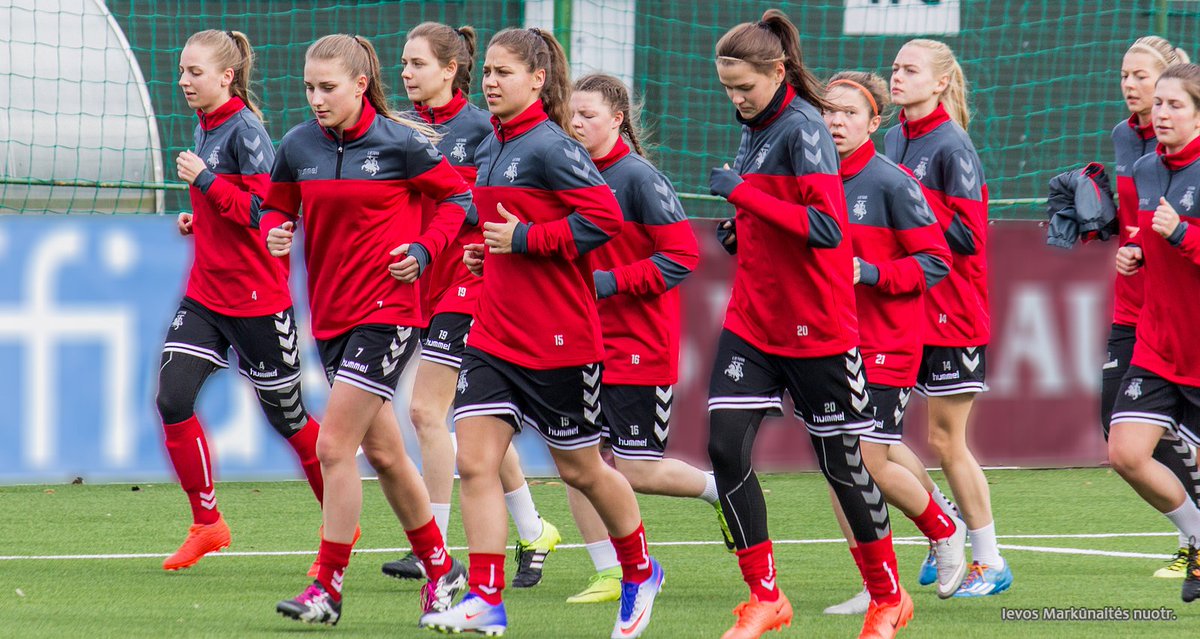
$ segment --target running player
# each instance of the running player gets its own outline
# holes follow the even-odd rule
[[[987,481],[967,444],[967,425],[976,394],[985,390],[986,350],[990,335],[987,281],[987,189],[980,160],[966,131],[970,119],[965,78],[952,50],[939,40],[915,39],[903,45],[892,64],[891,91],[893,103],[901,107],[900,123],[885,134],[886,157],[909,170],[920,183],[952,252],[951,271],[944,281],[925,295],[924,350],[915,389],[928,398],[929,442],[940,462],[968,528],[973,562],[956,598],[998,594],[1009,588],[1014,577],[998,549]],[[926,564],[933,565],[936,556],[932,548]]]
[[[1130,230],[1137,227],[1137,198],[1132,175],[1134,164],[1142,156],[1154,152],[1157,142],[1151,117],[1155,84],[1163,71],[1170,66],[1190,61],[1186,54],[1161,37],[1148,35],[1135,41],[1125,53],[1121,68],[1121,91],[1131,115],[1117,124],[1112,130],[1117,176],[1119,246],[1130,243]],[[1102,374],[1101,414],[1103,432],[1107,441],[1113,406],[1123,378],[1128,370],[1134,349],[1138,316],[1142,306],[1143,274],[1137,272],[1128,276],[1116,275],[1114,285],[1114,312]],[[1154,449],[1153,458],[1171,470],[1196,501],[1200,497],[1200,483],[1195,454],[1190,445],[1176,436],[1168,429]],[[1188,539],[1182,529],[1179,534],[1179,548],[1168,564],[1155,572],[1153,576],[1163,578],[1183,578],[1186,572]]]
[[[339,34],[322,37],[307,49],[304,77],[307,96],[316,118],[293,128],[281,142],[271,176],[260,232],[272,254],[281,257],[291,252],[295,223],[302,208],[312,325],[331,389],[325,422],[317,446],[327,489],[317,580],[296,598],[280,602],[276,609],[285,616],[310,623],[336,624],[341,617],[342,587],[362,506],[362,484],[355,459],[359,446],[378,475],[379,484],[430,577],[421,595],[423,610],[444,609],[465,585],[465,569],[448,555],[433,516],[424,484],[404,449],[392,403],[396,385],[417,344],[421,314],[420,274],[455,238],[472,203],[469,187],[428,139],[432,132],[427,126],[394,116],[386,101],[376,50],[364,37]],[[422,197],[436,201],[437,213],[422,233]]]
[[[734,165],[711,170],[710,190],[734,204],[738,239],[737,270],[710,384],[710,453],[720,498],[734,538],[741,572],[752,594],[734,610],[737,620],[724,639],[756,637],[790,623],[793,609],[778,584],[763,495],[751,462],[753,441],[767,412],[780,413],[785,388],[794,400],[796,416],[806,424],[823,471],[845,511],[862,557],[863,576],[872,599],[863,627],[862,637],[892,637],[912,617],[912,600],[899,584],[886,501],[862,462],[858,436],[875,427],[857,330],[851,244],[845,237],[847,220],[835,146],[820,112],[829,106],[821,97],[823,87],[802,62],[797,29],[781,11],[771,9],[757,22],[741,23],[727,32],[716,45],[716,71],[744,129]]]
[[[248,39],[242,32],[209,30],[192,34],[180,55],[178,83],[190,108],[195,109],[199,120],[194,133],[194,150],[181,151],[176,160],[177,174],[188,186],[193,213],[180,213],[176,224],[181,235],[195,237],[194,256],[186,291],[166,337],[160,366],[157,406],[163,422],[167,452],[191,506],[193,521],[183,545],[162,564],[167,571],[192,567],[206,554],[230,545],[231,533],[217,506],[210,450],[195,408],[197,395],[212,372],[228,366],[228,351],[232,347],[238,356],[240,371],[254,387],[267,420],[294,450],[318,502],[323,499],[322,473],[315,449],[320,426],[305,410],[301,396],[299,355],[286,260],[272,258],[258,240],[256,230],[275,152],[250,89],[254,55]]]
[[[426,314],[432,316],[423,340],[409,412],[421,447],[422,475],[432,502],[433,514],[445,542],[447,534],[454,469],[454,447],[447,425],[466,336],[473,317],[479,279],[467,272],[459,246],[483,241],[476,213],[472,210],[450,247],[431,262],[424,284]],[[441,137],[436,146],[469,185],[476,179],[475,149],[491,131],[488,112],[467,102],[476,44],[476,33],[470,25],[456,28],[428,21],[409,30],[402,59],[404,87],[420,119],[436,128]],[[517,568],[512,587],[530,587],[540,582],[545,558],[562,539],[555,527],[539,517],[514,448],[510,448],[501,469],[507,507],[518,529]],[[382,565],[383,574],[402,579],[425,579],[424,565],[411,551],[402,558]],[[426,201],[426,214],[433,213],[432,201]]]
[[[877,152],[870,136],[879,128],[890,105],[887,81],[873,73],[847,71],[834,75],[827,86],[825,119],[838,151],[855,256],[855,291],[863,354],[875,416],[874,430],[860,436],[864,462],[889,502],[906,514],[930,541],[938,556],[938,596],[946,599],[955,593],[966,573],[965,551],[966,526],[945,510],[906,467],[888,459],[891,447],[901,445],[904,414],[920,363],[923,293],[947,275],[951,258],[946,242],[914,178]],[[825,609],[830,614],[864,614],[870,601],[866,589],[844,604]],[[835,500],[834,507],[856,563],[862,561],[850,530]]]
[[[571,95],[571,125],[619,202],[626,221],[620,235],[591,254],[605,349],[600,400],[603,436],[612,450],[615,466],[639,493],[698,498],[716,508],[722,529],[727,531],[720,509],[714,477],[680,460],[664,458],[677,371],[680,325],[679,293],[675,287],[693,271],[699,260],[699,248],[682,206],[670,182],[645,157],[639,138],[640,129],[627,87],[615,76],[595,74],[577,80]],[[584,591],[566,600],[570,603],[594,603],[619,599],[621,573],[614,549],[608,539],[603,521],[581,493],[568,488],[570,506],[596,570]]]
[[[661,566],[649,556],[637,501],[625,477],[604,463],[599,453],[600,371],[603,348],[589,253],[618,233],[623,225],[619,205],[582,145],[568,135],[570,81],[565,52],[550,33],[534,28],[503,30],[492,38],[486,53],[483,88],[496,132],[476,150],[478,175],[474,191],[484,230],[484,243],[468,245],[463,261],[484,277],[459,377],[455,405],[462,511],[470,552],[470,594],[449,611],[424,615],[420,625],[439,631],[502,634],[508,625],[503,602],[505,528],[499,468],[513,436],[523,427],[535,428],[546,441],[564,482],[585,493],[605,522],[623,569],[622,598],[612,637],[637,637],[645,630],[664,577]]]
[[[1181,593],[1184,603],[1200,597],[1200,567],[1197,563],[1197,547],[1200,543],[1200,509],[1178,478],[1152,455],[1167,430],[1195,445],[1200,444],[1200,354],[1190,333],[1200,297],[1200,213],[1195,204],[1200,181],[1200,65],[1178,63],[1164,70],[1156,83],[1151,119],[1157,139],[1155,153],[1141,157],[1132,167],[1138,223],[1130,233],[1130,243],[1118,249],[1116,260],[1117,273],[1127,277],[1144,271],[1142,309],[1138,320],[1132,360],[1115,400],[1108,444],[1111,467],[1148,503],[1163,514],[1188,537],[1188,566]]]

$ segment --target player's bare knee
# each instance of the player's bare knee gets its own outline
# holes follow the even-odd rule
[[[657,484],[657,477],[660,466],[657,462],[638,460],[629,460],[617,458],[616,464],[617,468],[626,478],[635,492],[644,493],[651,491]]]
[[[447,412],[422,401],[414,398],[409,411],[410,417],[417,435],[421,437],[436,430],[448,431]]]

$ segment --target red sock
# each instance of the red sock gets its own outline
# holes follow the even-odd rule
[[[451,562],[449,554],[445,547],[442,535],[436,524],[435,519],[431,518],[425,525],[405,532],[409,540],[414,554],[421,559],[429,579],[435,581],[448,572],[451,566]]]
[[[898,581],[898,569],[890,532],[886,537],[876,541],[866,542],[859,541],[858,546],[862,559],[862,574],[868,591],[873,601],[880,604],[894,604],[900,602],[900,587]]]
[[[469,558],[469,580],[470,592],[483,599],[490,605],[499,605],[502,601],[502,591],[505,585],[504,565],[505,556],[501,554],[470,553]]]
[[[215,523],[220,517],[212,481],[211,458],[203,428],[194,414],[191,418],[177,424],[164,424],[165,444],[169,457],[179,479],[180,485],[187,495],[192,511],[194,523],[207,525]]]
[[[860,573],[863,573],[864,568],[861,549],[856,545],[848,547],[855,563]]]
[[[287,439],[299,459],[304,473],[313,492],[319,503],[323,503],[323,494],[324,486],[320,463],[316,455],[315,447],[320,428],[319,422],[310,417],[306,425],[300,430]]]
[[[652,569],[643,525],[640,521],[637,529],[627,536],[619,538],[610,536],[611,542],[615,549],[617,557],[622,567],[623,581],[633,583],[643,583],[652,576]]]
[[[751,594],[761,602],[770,602],[778,600],[780,592],[776,586],[776,574],[772,543],[769,539],[751,547],[737,551],[738,561],[744,580],[749,587]]]
[[[318,554],[318,574],[317,579],[335,602],[341,602],[344,573],[350,559],[352,548],[352,544],[337,543],[322,539]]]
[[[930,494],[928,503],[925,509],[920,515],[910,518],[921,532],[928,538],[935,541],[947,538],[954,534],[956,528],[954,523]]]

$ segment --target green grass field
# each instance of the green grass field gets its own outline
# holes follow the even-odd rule
[[[306,484],[299,482],[219,484],[218,500],[235,537],[229,550],[180,573],[163,573],[160,561],[181,542],[189,522],[185,500],[174,484],[63,485],[0,487],[0,637],[371,637],[436,636],[416,627],[418,584],[385,578],[378,568],[407,545],[375,484],[367,482],[362,539],[347,573],[343,622],[336,628],[310,627],[277,616],[274,604],[301,591],[316,546],[319,517]],[[1170,526],[1108,469],[1078,470],[1001,470],[988,472],[1001,543],[1016,575],[1013,590],[992,598],[942,601],[916,583],[916,570],[926,551],[924,544],[897,544],[903,583],[913,595],[917,615],[900,637],[1146,637],[1197,628],[1200,608],[1180,602],[1179,581],[1150,578],[1160,559],[1107,553],[1167,555],[1177,543],[1173,535],[1088,538],[1015,536],[1167,532]],[[856,637],[862,619],[824,617],[821,609],[856,592],[860,585],[845,545],[828,541],[838,536],[821,476],[807,474],[763,475],[782,588],[794,603],[796,618],[791,628],[767,637]],[[665,567],[667,582],[646,637],[717,637],[734,621],[730,610],[747,595],[734,559],[721,546],[711,509],[699,501],[642,496],[641,502],[652,551]],[[583,586],[592,569],[583,548],[562,548],[548,559],[543,583],[530,590],[506,590],[510,637],[608,637],[616,612],[615,604],[575,606],[563,600]],[[1174,610],[1175,621],[1139,622],[1002,621],[1002,608],[1108,607]],[[534,481],[533,492],[543,516],[559,525],[567,545],[581,542],[568,516],[561,485]],[[917,530],[893,510],[894,536],[912,538]],[[449,541],[455,548],[465,542],[456,518]],[[116,558],[68,558],[77,555],[136,555]],[[696,545],[659,545],[655,542],[703,542]]]

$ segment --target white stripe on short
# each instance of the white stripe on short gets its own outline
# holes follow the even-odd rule
[[[168,342],[164,344],[163,352],[179,353],[193,356],[209,361],[222,368],[229,368],[228,361],[213,350],[199,347],[190,344],[174,342]]]
[[[365,391],[382,397],[387,401],[392,400],[395,393],[395,389],[391,389],[386,386],[357,375],[348,372],[344,370],[338,370],[334,377],[334,381],[340,381]]]

